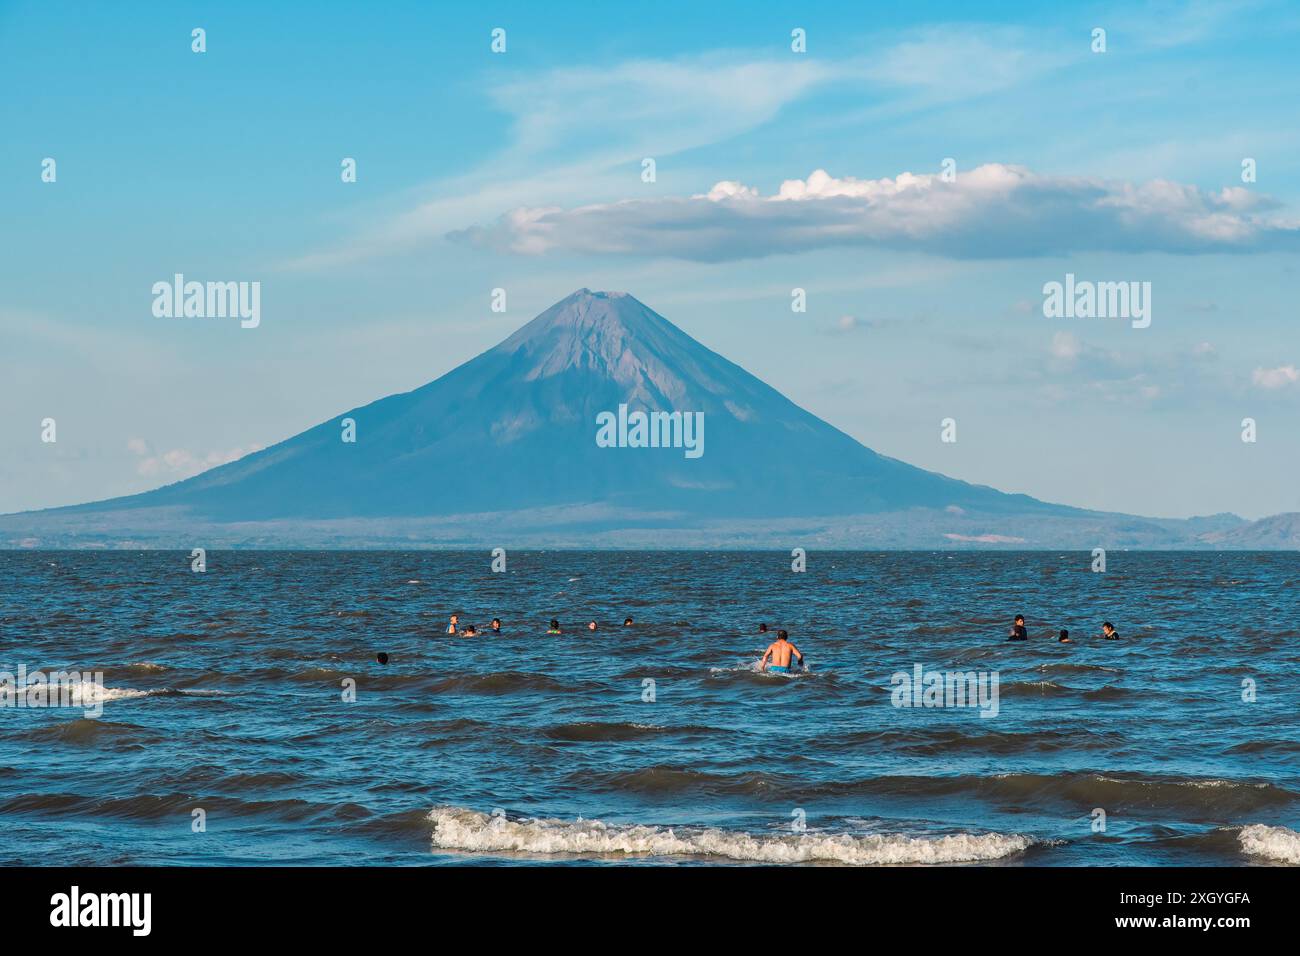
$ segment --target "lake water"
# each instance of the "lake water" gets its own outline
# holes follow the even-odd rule
[[[0,552],[0,670],[103,672],[102,709],[0,707],[0,862],[73,864],[854,863],[1053,865],[1300,863],[1299,556],[1295,553],[1118,553],[1096,574],[1089,553],[809,553],[806,573],[793,573],[788,553],[509,552],[505,573],[493,573],[487,552],[209,552],[205,573],[192,572],[188,552]],[[919,664],[922,676],[966,673],[986,695],[973,706],[895,706]],[[756,633],[759,622],[788,629],[810,670],[783,677],[752,668],[770,638]],[[443,633],[451,612],[483,629],[498,616],[504,633],[464,639]],[[1030,641],[1006,641],[1014,613],[1026,614]],[[1122,639],[1100,640],[1101,621],[1114,621]],[[1068,628],[1078,643],[1058,645],[1057,629]],[[546,635],[549,618],[561,620],[563,636]]]

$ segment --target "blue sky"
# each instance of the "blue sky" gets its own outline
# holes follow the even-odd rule
[[[628,291],[713,348],[876,450],[953,476],[1075,505],[1168,517],[1231,511],[1250,517],[1300,509],[1300,337],[1296,325],[1300,208],[1300,72],[1294,67],[1300,12],[1284,4],[1027,5],[659,4],[593,10],[589,4],[386,4],[383,13],[353,4],[0,3],[0,80],[6,90],[0,158],[0,512],[66,504],[144,490],[282,439],[348,408],[425,383],[490,346],[577,287]],[[179,271],[194,279],[262,282],[262,324],[154,318],[150,287]],[[1153,322],[1044,318],[1042,286],[1070,272],[1085,280],[1151,282]],[[58,443],[40,443],[40,421],[57,420]],[[340,182],[342,158],[357,159],[358,182]],[[943,418],[958,420],[958,442],[939,441]],[[489,311],[494,287],[507,289],[507,313]],[[1239,440],[1244,417],[1258,421],[1257,443]],[[207,53],[191,52],[192,28],[207,30]],[[791,52],[791,29],[807,31],[807,53]],[[807,313],[790,311],[794,287],[807,290]],[[506,29],[506,53],[489,50],[494,27]],[[57,182],[41,182],[43,158],[57,160]],[[931,183],[951,156],[957,181]],[[1106,53],[1090,50],[1095,27],[1106,29]],[[1241,182],[1245,157],[1256,160],[1257,181]],[[641,180],[644,158],[656,160],[656,181]]]

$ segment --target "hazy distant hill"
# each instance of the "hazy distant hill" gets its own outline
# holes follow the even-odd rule
[[[842,547],[1116,547],[1240,546],[1296,547],[1297,525],[1272,530],[1256,545],[1249,526],[1233,515],[1179,522],[1089,512],[954,480],[875,453],[698,342],[630,295],[581,290],[550,308],[495,347],[421,388],[354,409],[264,450],[182,482],[142,494],[79,506],[0,518],[0,541],[7,546],[190,546],[198,536],[216,545],[383,546],[501,542],[578,546],[768,546],[802,535]],[[704,412],[704,454],[690,459],[681,448],[607,448],[596,443],[597,414],[617,411],[621,403],[635,411]],[[342,442],[342,421],[355,420],[356,442]]]
[[[1291,549],[1300,548],[1300,513],[1292,512],[1267,517],[1251,523],[1218,530],[1203,536],[1204,542],[1212,546],[1230,548],[1262,549]]]

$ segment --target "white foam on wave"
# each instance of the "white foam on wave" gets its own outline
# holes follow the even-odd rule
[[[71,706],[78,707],[87,707],[102,703],[118,700],[148,696],[148,691],[126,688],[116,688],[106,687],[93,681],[82,680],[68,685]]]
[[[1037,669],[1041,672],[1064,669],[1081,671],[1088,670],[1102,671],[1117,674],[1122,672],[1118,669],[1099,665],[1087,665],[1075,664],[1067,662],[1047,662],[1039,665]]]
[[[83,680],[83,682],[68,684],[71,707],[88,707],[113,701],[135,699],[176,693],[189,696],[220,696],[224,691],[208,689],[181,690],[177,691],[167,688],[150,689],[122,688],[107,687],[92,681]]]
[[[1249,789],[1266,789],[1270,784],[1263,782],[1255,783],[1214,778],[1210,779],[1177,781],[1175,785],[1202,789],[1238,788]]]
[[[1253,824],[1241,828],[1239,839],[1243,850],[1246,854],[1300,866],[1300,833],[1284,827]]]
[[[1101,774],[1091,774],[1091,779],[1100,782],[1122,784],[1135,784],[1145,786],[1156,786],[1163,785],[1196,789],[1266,789],[1270,784],[1262,782],[1256,783],[1214,778],[1178,780],[1152,779],[1127,779]],[[1000,776],[1014,776],[1014,774],[1005,774]]]
[[[709,667],[710,674],[721,674],[739,672],[758,672],[757,664],[753,663],[727,667]]]
[[[606,824],[600,821],[545,819],[511,820],[459,807],[435,807],[427,817],[433,824],[433,847],[486,854],[512,852],[552,855],[604,856],[713,857],[746,862],[783,863],[827,862],[851,865],[928,864],[989,861],[1020,853],[1035,841],[1023,835],[990,833],[927,837],[893,834],[855,836],[847,833],[753,834],[730,830]]]
[[[708,672],[712,675],[719,675],[731,673],[752,673],[775,678],[794,678],[811,675],[813,672],[806,665],[803,669],[784,672],[779,672],[768,670],[761,670],[758,661],[753,660],[728,667],[710,667]]]

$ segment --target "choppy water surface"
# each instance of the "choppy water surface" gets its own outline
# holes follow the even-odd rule
[[[783,553],[512,553],[499,574],[486,553],[212,552],[202,575],[176,552],[0,552],[0,668],[103,671],[107,698],[97,719],[71,709],[0,709],[0,861],[31,863],[516,863],[520,862],[1158,864],[1300,864],[1299,555],[1286,553],[1112,554],[1102,575],[1082,553],[812,553],[802,575]],[[998,715],[981,718],[979,708],[895,708],[890,676],[917,666],[998,676]],[[811,673],[787,677],[755,673],[760,621],[788,629],[811,663]],[[497,615],[505,633],[466,640],[443,633],[450,612],[484,628]],[[1005,641],[1014,612],[1027,615],[1031,641]],[[1098,640],[1101,620],[1115,621],[1123,640]],[[1068,647],[1054,641],[1062,626],[1080,641]],[[563,637],[545,635],[550,617],[562,620]],[[193,832],[193,810],[203,809],[207,831]],[[346,680],[355,680],[356,702],[342,700]],[[1105,832],[1093,832],[1096,809],[1105,811]],[[1242,701],[1248,678],[1258,699]]]

